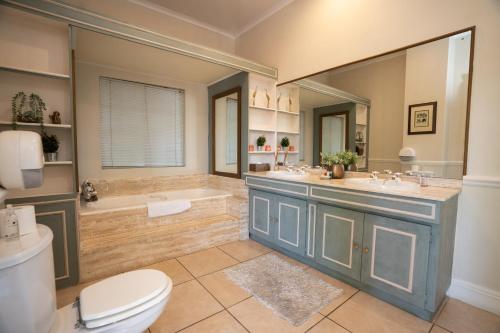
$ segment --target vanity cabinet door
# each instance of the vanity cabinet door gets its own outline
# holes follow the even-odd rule
[[[426,294],[426,287],[431,228],[429,226],[366,214],[364,226],[363,257],[362,282],[365,284],[387,292],[407,302],[423,308],[425,304]]]
[[[306,201],[283,196],[276,196],[275,216],[276,230],[275,240],[278,245],[285,249],[301,255],[305,255],[306,239],[306,229],[307,225],[306,220],[306,210],[307,206]]]
[[[273,241],[274,233],[274,222],[273,224],[275,205],[275,196],[266,192],[255,190],[250,190],[249,202],[250,206],[250,215],[249,232],[253,234],[269,241]]]
[[[352,278],[356,280],[360,280],[361,268],[361,246],[363,234],[363,224],[364,214],[359,212],[320,204],[318,208],[316,224],[316,246],[315,261],[329,268]]]

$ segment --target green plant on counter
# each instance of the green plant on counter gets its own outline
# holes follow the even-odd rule
[[[261,147],[264,146],[264,145],[266,141],[266,137],[264,136],[259,136],[257,139],[257,146]]]
[[[338,153],[340,158],[342,159],[344,165],[346,166],[350,165],[354,165],[358,162],[359,158],[357,154],[347,150],[348,151],[340,152]]]
[[[289,147],[290,143],[288,137],[283,137],[281,140],[280,144],[282,148],[286,148]]]
[[[323,152],[319,155],[321,155],[322,164],[325,165],[329,166],[336,165],[344,164],[344,160],[341,158],[340,153],[332,154],[334,153],[323,153]]]
[[[44,153],[54,153],[58,151],[59,147],[59,141],[56,135],[50,135],[43,131],[41,135],[43,148]]]

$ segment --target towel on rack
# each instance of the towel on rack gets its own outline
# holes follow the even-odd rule
[[[168,200],[164,201],[155,201],[147,203],[148,213],[148,218],[171,215],[177,214],[185,211],[191,208],[191,202],[188,200]]]

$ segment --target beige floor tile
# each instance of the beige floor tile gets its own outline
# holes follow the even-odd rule
[[[211,248],[206,250],[205,250],[177,258],[183,266],[185,266],[190,273],[197,277],[214,272],[233,265],[238,263],[238,262],[222,251],[217,248]]]
[[[240,323],[242,323],[251,333],[279,333],[284,332],[289,333],[304,332],[325,317],[318,313],[314,315],[307,321],[303,325],[296,327],[284,319],[280,317],[270,309],[265,306],[253,297],[252,297],[228,309]]]
[[[57,304],[57,308],[60,308],[66,305],[70,304],[74,302],[76,297],[80,294],[81,290],[90,285],[97,282],[98,281],[91,281],[93,282],[89,282],[80,284],[66,288],[57,290],[56,292]]]
[[[354,333],[376,333],[387,332],[410,333],[428,333],[432,324],[391,305],[363,292],[359,292],[351,298],[331,314],[330,313],[329,318]]]
[[[325,318],[316,325],[311,329],[307,332],[312,333],[350,333],[339,325],[327,318]]]
[[[293,265],[298,267],[299,268],[304,269],[309,268],[309,266],[296,260],[285,255],[279,252],[275,251],[271,252],[276,255],[282,259]]]
[[[199,282],[203,284],[209,291],[221,303],[227,308],[251,296],[251,294],[246,291],[230,280],[224,272],[225,271],[219,271],[214,273],[203,276],[204,277],[199,278]]]
[[[440,327],[436,325],[434,325],[429,333],[451,333],[451,332]]]
[[[194,279],[194,278],[176,259],[172,259],[161,262],[145,267],[146,268],[156,269],[161,271],[168,275],[172,280],[174,285],[175,285]]]
[[[449,299],[439,316],[435,321],[436,324],[455,333],[500,333],[500,316],[491,313],[477,308],[455,299]]]
[[[232,242],[217,247],[222,250],[228,254],[232,257],[240,261],[246,261],[253,258],[272,251],[271,249],[264,246],[252,240],[243,240]]]
[[[307,271],[312,274],[318,277],[324,281],[334,286],[343,290],[343,294],[336,298],[329,304],[319,311],[320,313],[326,316],[329,314],[348,299],[359,290],[349,285],[331,277],[313,268],[309,268]]]
[[[167,333],[176,332],[224,309],[203,287],[198,281],[192,280],[174,287],[169,301],[163,313],[156,322],[152,325],[150,329],[152,333]]]
[[[248,332],[226,311],[222,311],[200,322],[181,331],[181,333],[243,333]]]

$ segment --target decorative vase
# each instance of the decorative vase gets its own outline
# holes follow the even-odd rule
[[[357,164],[349,164],[347,167],[347,171],[358,171],[358,169]]]
[[[344,165],[342,164],[334,164],[332,167],[332,178],[335,179],[340,179],[344,177]]]
[[[45,153],[45,158],[47,162],[54,162],[58,160],[58,152],[54,152],[52,153]]]

